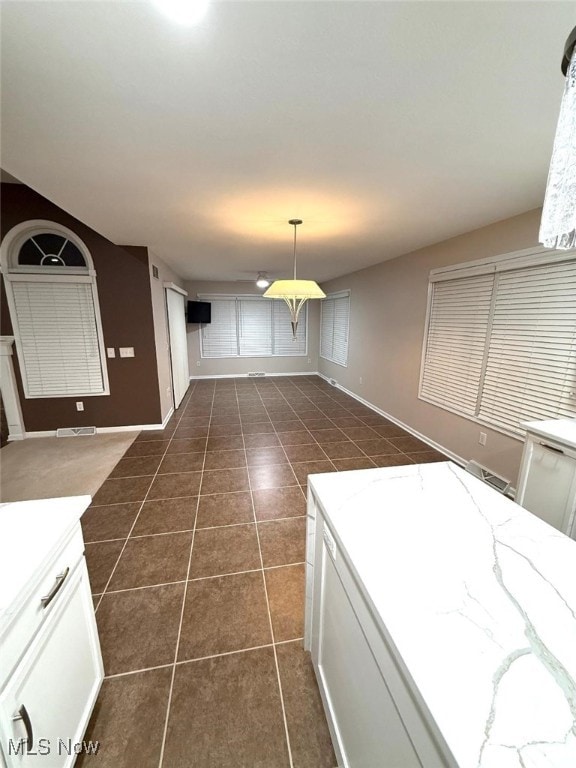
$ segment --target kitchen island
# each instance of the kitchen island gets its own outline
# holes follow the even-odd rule
[[[576,764],[576,543],[452,463],[437,463],[309,476],[305,644],[312,657],[340,766],[355,768],[397,768],[454,766],[473,768],[573,768]]]

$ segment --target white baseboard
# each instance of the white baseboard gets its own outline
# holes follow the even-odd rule
[[[468,461],[414,429],[397,418],[379,408],[355,393],[337,383],[333,386],[398,426],[428,445],[435,450],[440,452],[447,456],[456,463],[464,468]],[[318,372],[319,376],[329,383],[331,383],[331,379],[323,374]]]
[[[319,372],[315,371],[308,371],[304,372],[274,373],[267,373],[263,376],[257,377],[239,373],[233,374],[206,375],[190,376],[190,381],[206,379],[217,379],[240,378],[249,378],[260,379],[274,377],[301,376],[320,376]]]
[[[175,410],[172,408],[162,423],[157,424],[127,425],[107,427],[96,427],[96,434],[103,434],[127,432],[133,432],[159,430],[163,430]],[[47,431],[42,431],[26,432],[22,438],[35,438],[56,437],[56,430],[49,430]]]

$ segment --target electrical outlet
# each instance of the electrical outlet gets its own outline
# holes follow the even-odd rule
[[[107,357],[110,358],[115,358],[116,356],[115,352],[115,348],[107,348]]]
[[[363,377],[359,377],[359,384],[362,385],[363,383]]]
[[[478,441],[480,445],[485,446],[486,444],[487,438],[487,434],[483,432],[480,432],[479,435],[479,439]]]
[[[200,367],[201,363],[199,360],[196,362],[196,366],[199,367]]]
[[[76,407],[77,411],[81,412],[84,411],[84,405],[82,401],[77,401],[76,403]]]
[[[311,358],[307,358],[309,359],[307,361],[309,365],[311,362]]]
[[[132,358],[135,356],[133,347],[123,347],[119,348],[120,357],[123,358]]]

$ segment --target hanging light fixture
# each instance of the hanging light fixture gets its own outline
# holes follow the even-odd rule
[[[270,280],[266,272],[260,271],[257,278],[256,283],[257,287],[262,288],[267,288],[270,284]]]
[[[576,28],[574,28],[567,39],[562,64],[562,72],[566,77],[566,81],[555,138],[540,226],[539,240],[547,248],[569,249],[576,247]]]
[[[264,297],[276,299],[283,299],[289,307],[293,334],[293,338],[296,339],[297,328],[300,311],[307,300],[312,299],[321,299],[325,297],[325,294],[314,280],[297,280],[297,273],[296,250],[297,229],[298,225],[302,224],[302,219],[291,219],[288,223],[294,227],[294,257],[293,280],[276,280],[264,294]]]

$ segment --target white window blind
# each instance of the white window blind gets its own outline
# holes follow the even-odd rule
[[[238,309],[238,331],[240,356],[258,357],[272,355],[272,300],[265,300],[258,296],[253,299],[239,299],[237,303]]]
[[[320,355],[323,358],[343,366],[347,366],[350,304],[350,292],[346,292],[325,297],[321,303]]]
[[[201,296],[202,300],[210,301],[212,308],[212,322],[203,326],[201,334],[202,358],[293,356],[305,356],[307,352],[307,306],[302,307],[296,338],[293,337],[288,308],[283,301],[268,299],[258,296],[221,297],[215,296]]]
[[[38,282],[16,281],[12,285],[15,313],[14,317],[21,370],[27,397],[48,397],[105,394],[105,382],[103,373],[92,286],[90,282]]]
[[[482,370],[494,278],[493,274],[432,283],[427,336],[421,388],[421,395],[439,405],[450,407],[466,415],[475,415]]]
[[[426,400],[514,435],[523,435],[521,421],[576,416],[576,256],[551,252],[536,256],[502,258],[469,270],[474,273],[466,277],[435,275],[432,281],[419,396]]]
[[[497,274],[494,310],[487,350],[487,361],[479,413],[480,418],[511,431],[521,432],[520,422],[530,420],[576,416],[576,261],[554,265]]]
[[[233,357],[238,356],[239,352],[238,347],[236,311],[236,298],[212,300],[208,297],[211,302],[211,323],[203,325],[201,334],[202,346],[202,356],[208,358]]]

